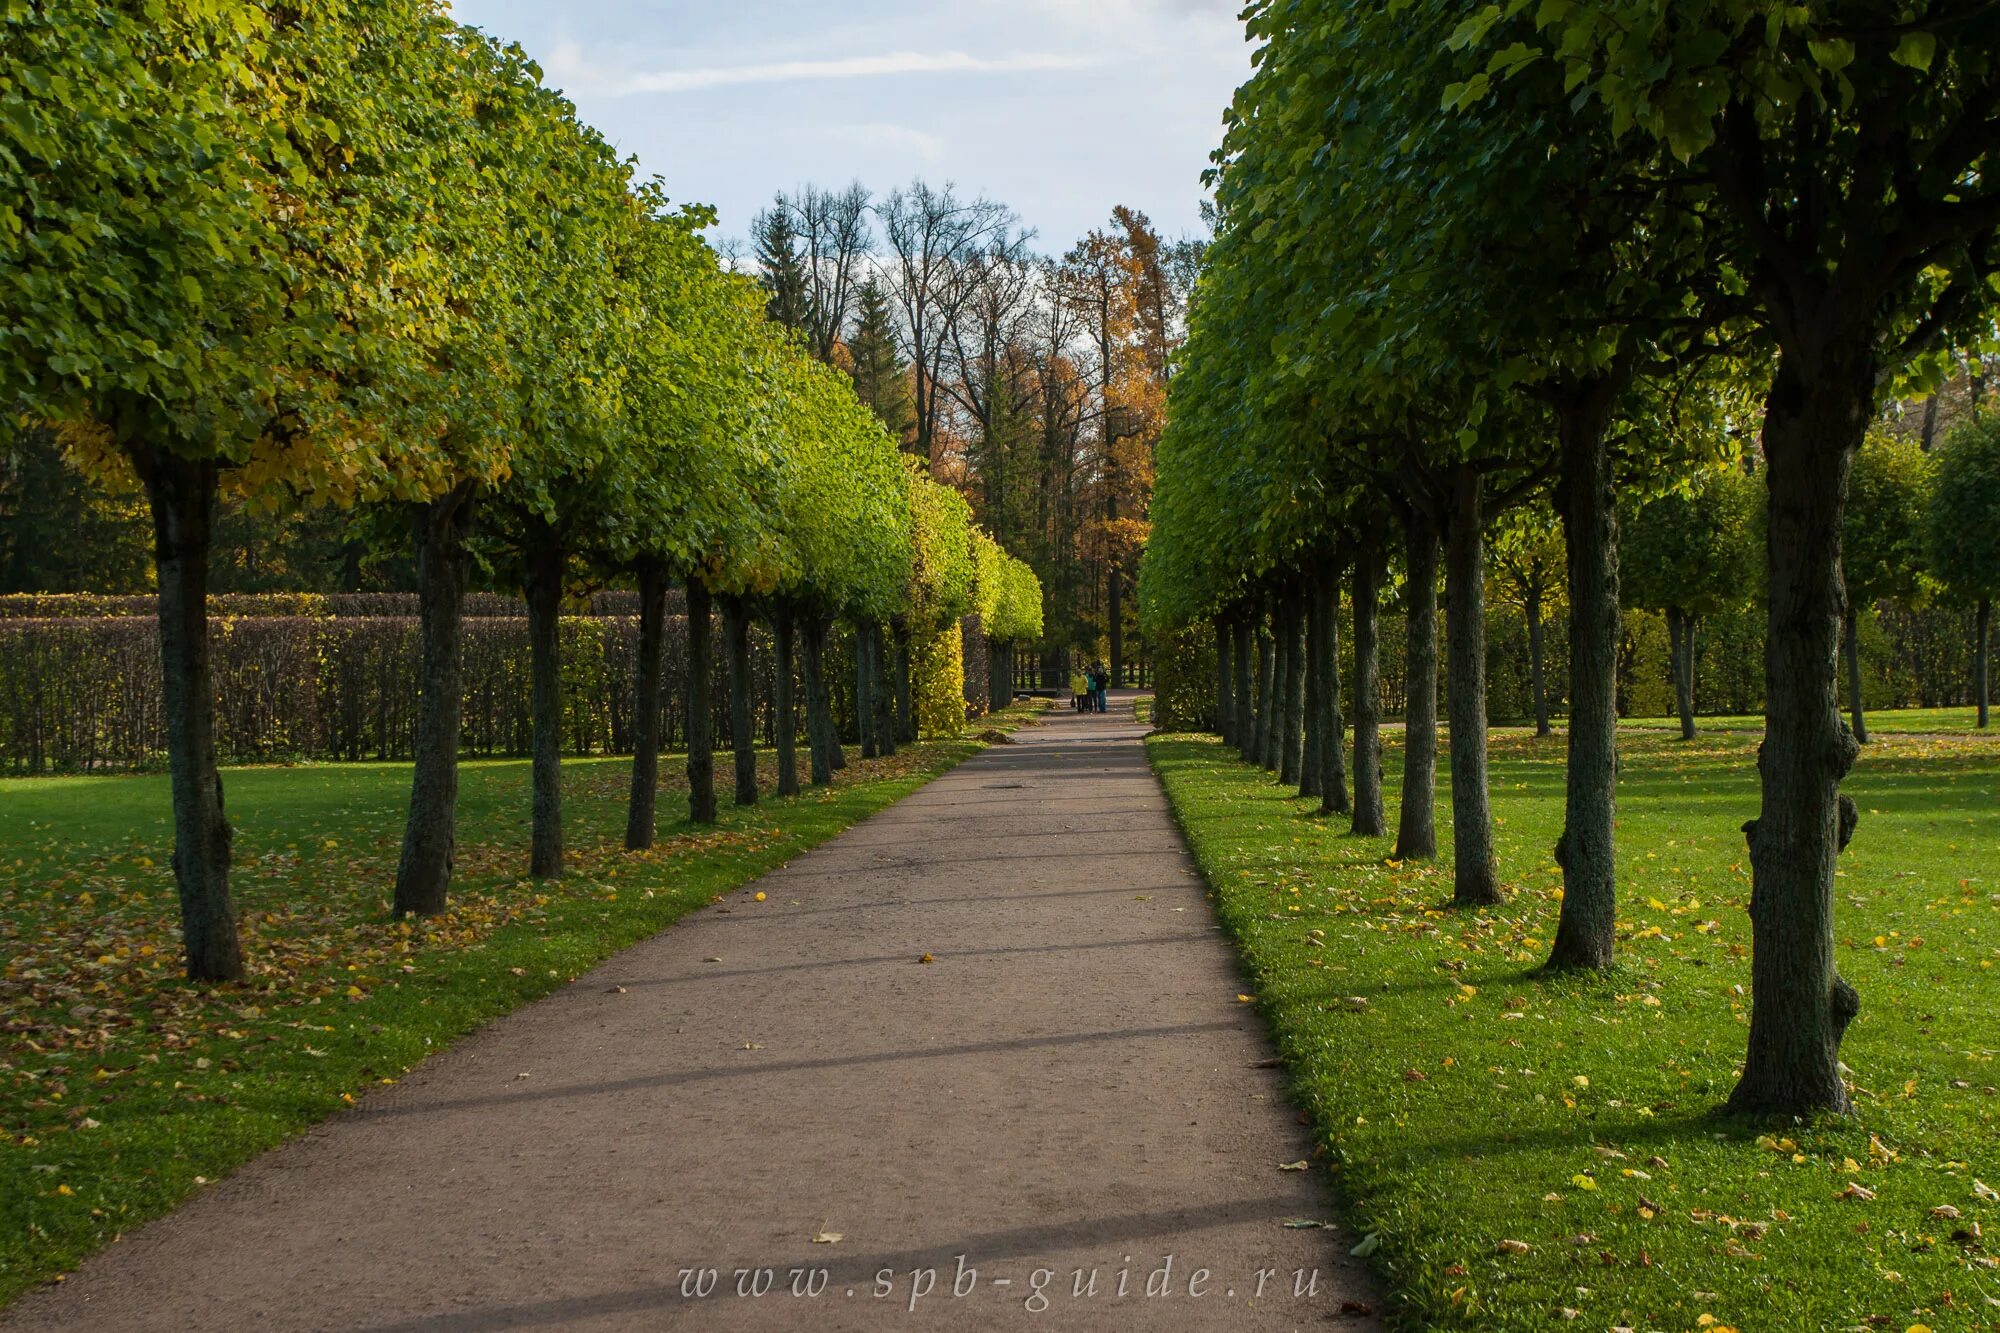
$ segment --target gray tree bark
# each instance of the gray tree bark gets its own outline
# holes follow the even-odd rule
[[[1324,739],[1318,757],[1321,771],[1319,784],[1323,814],[1350,813],[1346,767],[1339,650],[1340,587],[1337,568],[1329,561],[1318,593],[1321,628],[1321,656],[1324,666],[1321,682],[1321,713]]]
[[[476,488],[469,482],[434,500],[410,506],[417,556],[422,673],[419,712],[413,752],[412,790],[392,902],[394,915],[437,916],[445,911],[454,864],[455,821],[462,700],[461,624],[469,561],[465,546],[472,525]]]
[[[1845,611],[1843,636],[1848,683],[1851,723],[1851,729],[1857,742],[1866,745],[1869,740],[1867,731],[1858,643],[1858,614],[1856,604],[1850,599]]]
[[[727,643],[730,721],[734,771],[734,803],[739,806],[755,805],[759,798],[756,763],[754,714],[755,696],[751,641],[752,614],[748,602],[742,597],[730,597],[723,600]]]
[[[1834,930],[1834,866],[1858,819],[1856,807],[1838,791],[1860,748],[1839,718],[1837,655],[1845,601],[1841,570],[1841,524],[1852,461],[1872,416],[1876,365],[1866,342],[1827,335],[1809,372],[1790,354],[1781,354],[1764,422],[1768,514],[1767,545],[1766,734],[1758,756],[1762,795],[1759,816],[1745,825],[1752,869],[1752,1011],[1744,1071],[1729,1101],[1737,1113],[1800,1115],[1852,1111],[1839,1068],[1838,1047],[1860,999],[1836,971]]]
[[[1618,541],[1612,457],[1605,438],[1616,387],[1607,381],[1561,404],[1558,413],[1560,461],[1556,500],[1564,530],[1570,606],[1569,720],[1567,738],[1565,826],[1553,853],[1563,872],[1564,895],[1548,968],[1606,969],[1613,963],[1615,936],[1616,673],[1620,632]]]
[[[714,657],[711,591],[698,578],[690,578],[687,584],[687,625],[688,645],[684,692],[688,749],[686,769],[689,786],[690,820],[696,824],[711,825],[717,821],[718,810],[714,779],[714,752],[715,736],[712,695]]]
[[[633,756],[625,846],[629,851],[651,848],[655,843],[663,677],[662,653],[668,576],[663,562],[642,558],[637,567],[640,632],[632,724]]]
[[[1405,522],[1406,677],[1407,696],[1402,794],[1395,856],[1399,859],[1428,859],[1436,856],[1435,803],[1437,744],[1437,688],[1438,660],[1436,598],[1439,558],[1439,536],[1432,520],[1413,505]]]
[[[832,749],[837,743],[831,716],[824,662],[828,622],[817,609],[808,609],[804,611],[803,668],[807,709],[807,733],[810,761],[810,782],[816,786],[826,786],[832,781]]]
[[[857,735],[861,757],[865,760],[879,757],[881,740],[876,731],[876,696],[879,686],[879,674],[875,660],[876,637],[872,625],[857,623],[855,628],[854,659],[856,687],[855,700]]]
[[[1356,836],[1379,837],[1387,833],[1380,743],[1379,658],[1378,610],[1381,585],[1385,574],[1385,555],[1379,543],[1370,539],[1356,551],[1353,616],[1355,645],[1354,716],[1354,792],[1351,830]]]
[[[213,463],[185,459],[168,451],[137,448],[130,454],[148,495],[154,530],[164,717],[175,837],[172,861],[178,891],[187,974],[192,981],[234,981],[244,976],[244,964],[229,884],[233,832],[224,812],[222,785],[214,748],[213,697],[206,600],[218,470]]]
[[[1227,616],[1217,616],[1214,621],[1217,652],[1217,672],[1214,717],[1215,730],[1224,744],[1234,744],[1235,707],[1232,695],[1234,682],[1232,661],[1233,629]]]
[[[1303,799],[1321,796],[1324,771],[1322,758],[1326,723],[1323,693],[1326,665],[1324,655],[1324,604],[1323,589],[1327,581],[1324,570],[1315,567],[1305,599],[1303,706],[1304,737],[1300,757],[1298,781],[1299,795]]]
[[[1990,598],[1981,598],[1976,611],[1975,646],[1973,681],[1976,710],[1976,727],[1985,729],[1990,725],[1992,619],[1992,602]]]
[[[1233,702],[1235,711],[1233,744],[1246,759],[1254,732],[1253,682],[1253,633],[1248,608],[1239,608],[1232,622],[1232,667],[1234,674]]]
[[[1447,557],[1447,629],[1454,855],[1454,902],[1462,907],[1499,903],[1501,895],[1488,786],[1485,607],[1484,478],[1477,470],[1461,466],[1453,476]]]
[[[1305,629],[1304,598],[1296,587],[1284,594],[1284,617],[1282,725],[1277,767],[1281,784],[1297,788],[1301,778],[1304,717]]]
[[[908,625],[898,622],[894,628],[892,637],[895,681],[896,735],[897,741],[902,744],[914,743],[917,737],[912,686],[911,631]]]
[[[800,790],[797,759],[797,737],[798,723],[794,684],[796,611],[791,601],[781,599],[773,610],[773,629],[776,658],[774,682],[774,720],[777,775],[777,794],[781,797],[796,796]]]
[[[870,653],[875,706],[874,725],[878,757],[893,757],[897,752],[897,729],[888,632],[882,624],[872,626]]]
[[[1545,629],[1543,619],[1543,592],[1538,582],[1528,588],[1524,601],[1524,607],[1528,633],[1532,701],[1537,736],[1544,738],[1552,735],[1545,677]]]
[[[560,647],[560,615],[565,554],[559,533],[544,519],[530,517],[526,524],[524,547],[524,593],[528,612],[531,676],[532,762],[531,877],[539,879],[561,877],[564,863],[561,778],[562,714]]]

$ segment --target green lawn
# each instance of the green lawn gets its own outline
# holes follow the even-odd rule
[[[1512,733],[1495,737],[1492,782],[1508,904],[1490,912],[1451,911],[1449,867],[1391,862],[1387,842],[1356,839],[1303,814],[1304,807],[1206,737],[1156,735],[1148,745],[1291,1071],[1335,1181],[1407,1327],[1707,1329],[2000,1328],[2000,919],[2000,744],[1985,738],[1888,736],[1870,746],[1847,786],[1864,813],[1840,873],[1839,964],[1864,1001],[1842,1051],[1856,1081],[1855,1123],[1756,1125],[1719,1118],[1745,1044],[1749,981],[1746,855],[1738,826],[1755,812],[1754,737],[1713,732],[1691,743],[1628,731],[1621,744],[1621,967],[1607,979],[1546,980],[1535,974],[1558,915],[1559,875],[1549,853],[1561,821],[1563,743]]]
[[[469,762],[462,770],[454,910],[434,923],[394,923],[387,912],[407,795],[407,766],[366,764],[229,770],[226,797],[236,833],[234,889],[253,975],[244,985],[205,992],[180,981],[166,783],[160,776],[0,780],[0,1303],[70,1267],[91,1250],[410,1067],[471,1029],[561,985],[603,959],[877,811],[982,747],[976,742],[929,742],[867,765],[853,755],[835,788],[739,811],[725,803],[721,826],[709,832],[687,826],[680,758],[663,763],[661,844],[649,854],[622,851],[627,760],[579,760],[564,765],[570,875],[538,885],[526,879],[527,763]],[[1006,728],[1039,709],[1031,704],[997,719]]]
[[[1971,733],[1976,730],[1976,711],[1972,706],[1944,708],[1918,708],[1871,711],[1864,715],[1871,734]],[[1762,734],[1765,719],[1757,715],[1697,716],[1697,729],[1748,730]],[[1671,730],[1678,734],[1678,718],[1634,718],[1623,719],[1621,726],[1645,730]],[[2000,730],[1989,729],[1989,734],[2000,737]]]

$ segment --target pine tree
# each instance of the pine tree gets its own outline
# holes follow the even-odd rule
[[[796,234],[787,209],[781,206],[758,215],[753,225],[754,239],[761,283],[769,295],[767,314],[772,321],[803,335],[807,323],[808,307],[806,292],[807,282]]]
[[[856,394],[876,415],[898,441],[907,447],[915,423],[907,367],[899,360],[888,297],[873,276],[864,283],[859,294],[856,325],[849,347]]]

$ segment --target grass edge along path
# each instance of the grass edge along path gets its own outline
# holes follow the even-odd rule
[[[660,845],[648,854],[596,848],[618,877],[605,880],[588,862],[554,885],[465,873],[481,849],[462,845],[453,905],[518,893],[525,907],[486,932],[470,931],[412,952],[398,977],[375,965],[313,1008],[245,1005],[236,1011],[251,1017],[218,1022],[213,995],[203,994],[205,1025],[188,1047],[147,1051],[117,1073],[162,1075],[150,1085],[101,1077],[104,1065],[80,1053],[22,1083],[32,1101],[0,1103],[0,1309],[30,1287],[61,1278],[84,1258],[260,1154],[311,1128],[488,1023],[553,992],[609,958],[880,812],[988,747],[978,735],[1025,726],[1044,710],[1032,701],[975,722],[968,737],[906,745],[886,776],[869,776],[870,763],[853,758],[835,787],[741,809],[725,805],[713,834],[663,818]],[[1,1033],[0,1065],[20,1059],[16,1031]],[[156,983],[167,1004],[196,991],[179,980]],[[504,854],[525,863],[525,841]],[[685,796],[663,787],[662,805]]]
[[[1840,966],[1862,988],[1863,1016],[1850,1036],[1859,1121],[1770,1126],[1717,1116],[1741,1056],[1748,971],[1736,809],[1754,799],[1754,740],[1713,736],[1696,745],[1630,736],[1622,760],[1620,966],[1603,979],[1538,976],[1560,885],[1546,854],[1561,813],[1561,747],[1519,736],[1495,741],[1494,786],[1509,903],[1485,913],[1451,911],[1449,867],[1390,860],[1388,842],[1352,838],[1208,736],[1154,733],[1147,748],[1251,991],[1316,1133],[1315,1165],[1325,1167],[1403,1328],[1652,1330],[2000,1329],[2000,1110],[1988,989],[2000,972],[2000,891],[1991,837],[2000,754],[1968,742],[1884,741],[1852,781],[1870,839],[1846,857]],[[1393,810],[1397,753],[1385,756]],[[1440,781],[1440,824],[1448,823],[1448,786]]]

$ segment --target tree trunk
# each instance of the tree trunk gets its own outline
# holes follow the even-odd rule
[[[1440,541],[1434,523],[1414,506],[1406,520],[1405,544],[1406,658],[1407,693],[1403,778],[1396,859],[1424,859],[1436,856],[1435,799],[1437,745],[1437,688],[1438,662],[1436,599]]]
[[[1845,609],[1843,638],[1847,671],[1852,734],[1858,744],[1867,744],[1869,740],[1866,724],[1858,641],[1858,612],[1855,603],[1850,600]]]
[[[1232,691],[1234,682],[1231,652],[1233,645],[1233,629],[1227,616],[1217,616],[1214,623],[1217,671],[1213,727],[1224,744],[1233,744],[1235,713]]]
[[[1253,691],[1253,633],[1250,614],[1247,608],[1240,608],[1231,625],[1232,640],[1233,698],[1234,714],[1232,744],[1247,758],[1254,730]]]
[[[414,746],[411,797],[393,897],[394,915],[437,916],[445,911],[454,862],[455,821],[462,700],[461,624],[468,569],[465,541],[470,532],[475,504],[475,486],[467,482],[435,500],[410,506],[416,550],[422,663],[419,709]]]
[[[833,770],[832,751],[836,743],[830,709],[824,661],[828,622],[816,608],[804,612],[803,665],[807,711],[807,732],[810,760],[810,780],[815,787],[831,784]]]
[[[1676,713],[1680,723],[1682,740],[1693,740],[1696,735],[1694,719],[1693,663],[1695,643],[1695,623],[1693,617],[1679,608],[1668,607],[1666,614],[1670,636],[1670,668],[1675,689]]]
[[[668,578],[663,562],[643,557],[636,566],[640,628],[635,692],[631,727],[633,754],[625,846],[629,851],[651,848],[655,841],[662,696],[662,651]]]
[[[872,680],[874,685],[874,730],[876,738],[878,757],[893,757],[897,752],[896,703],[893,692],[892,666],[889,635],[886,625],[877,624],[872,627],[870,651]]]
[[[714,780],[714,755],[715,733],[711,693],[714,658],[711,593],[702,581],[692,577],[687,583],[687,655],[685,689],[685,709],[688,750],[686,768],[689,785],[690,820],[696,824],[711,825],[717,821],[718,811]]]
[[[226,817],[213,737],[213,699],[206,598],[218,471],[213,463],[188,460],[164,451],[134,448],[131,457],[147,491],[154,526],[163,706],[175,834],[173,864],[179,896],[187,976],[194,981],[235,981],[245,974],[235,911],[228,890],[233,832]]]
[[[731,738],[734,766],[734,803],[739,806],[755,805],[759,799],[755,744],[755,693],[751,644],[751,610],[745,598],[729,597],[723,602],[728,656],[728,678]]]
[[[893,647],[895,686],[896,727],[895,734],[899,744],[913,744],[917,738],[912,683],[911,631],[907,624],[898,622],[893,631]]]
[[[1280,740],[1278,769],[1281,783],[1296,788],[1301,780],[1304,715],[1305,643],[1305,598],[1296,587],[1285,594],[1284,690],[1282,702],[1283,731]]]
[[[560,877],[563,872],[561,753],[563,727],[559,630],[565,552],[553,526],[538,517],[527,521],[524,549],[524,593],[528,611],[531,671],[532,761],[531,877],[539,879]]]
[[[1320,685],[1323,740],[1319,754],[1321,814],[1350,813],[1347,786],[1339,650],[1340,587],[1336,565],[1328,562],[1318,591],[1321,641],[1320,652],[1324,667]]]
[[[1552,735],[1547,696],[1545,670],[1545,629],[1543,621],[1542,590],[1538,581],[1527,589],[1524,606],[1527,623],[1532,703],[1538,737],[1545,738]]]
[[[1991,622],[1992,602],[1990,598],[1982,598],[1978,604],[1976,615],[1976,643],[1973,678],[1976,710],[1976,727],[1986,729],[1990,722],[1991,678]]]
[[[1570,609],[1565,825],[1553,853],[1563,873],[1563,899],[1548,968],[1606,969],[1613,963],[1615,936],[1615,821],[1617,660],[1620,636],[1618,539],[1612,456],[1604,436],[1619,385],[1606,380],[1562,403],[1558,415],[1560,461],[1556,500],[1564,530]]]
[[[1485,614],[1484,477],[1471,467],[1460,467],[1453,478],[1447,561],[1447,630],[1454,853],[1454,902],[1461,906],[1480,906],[1501,901],[1488,783]]]
[[[1325,674],[1324,641],[1325,620],[1323,590],[1328,581],[1325,570],[1315,564],[1305,599],[1303,706],[1304,738],[1299,760],[1298,794],[1302,799],[1321,796],[1324,773],[1322,757],[1325,735],[1325,716],[1323,690]]]
[[[1275,734],[1275,723],[1272,716],[1276,645],[1270,632],[1260,626],[1257,637],[1257,671],[1258,675],[1256,708],[1250,752],[1244,757],[1253,764],[1264,766],[1269,742]]]
[[[1752,870],[1752,1006],[1746,1065],[1729,1103],[1737,1112],[1799,1115],[1852,1109],[1839,1070],[1838,1047],[1860,999],[1837,972],[1834,954],[1834,878],[1836,857],[1854,828],[1857,812],[1838,787],[1858,756],[1858,745],[1840,721],[1836,663],[1844,603],[1841,569],[1841,525],[1851,463],[1873,414],[1875,367],[1867,351],[1828,340],[1810,371],[1800,369],[1792,353],[1782,354],[1763,423],[1769,518],[1767,544],[1766,736],[1758,754],[1762,796],[1759,817],[1746,825]]]
[[[781,797],[797,796],[800,790],[796,746],[798,724],[796,713],[794,681],[795,659],[795,609],[789,601],[779,600],[774,611],[773,628],[776,658],[774,680],[774,721],[777,771],[777,794]]]
[[[1382,783],[1380,736],[1378,604],[1386,557],[1380,545],[1371,539],[1356,551],[1354,594],[1354,792],[1351,830],[1356,836],[1379,837],[1387,833]]]
[[[1264,734],[1264,747],[1260,757],[1261,765],[1275,775],[1280,771],[1282,761],[1284,726],[1288,715],[1286,686],[1288,663],[1288,653],[1296,642],[1291,627],[1288,600],[1283,595],[1272,598],[1271,621],[1272,647],[1269,719]]]
[[[876,733],[876,710],[875,697],[879,684],[879,676],[874,659],[875,638],[872,625],[857,622],[854,635],[855,703],[857,735],[861,757],[865,760],[878,758],[880,741]]]

